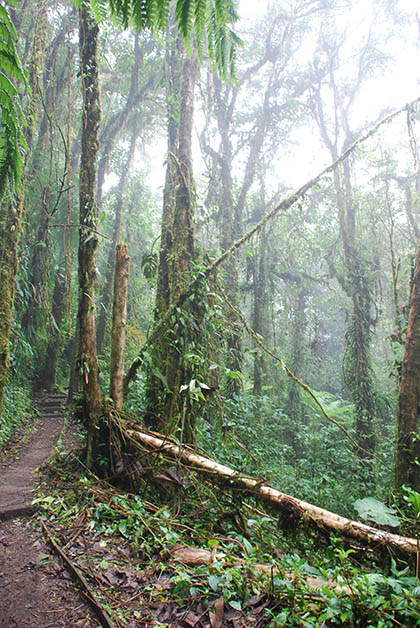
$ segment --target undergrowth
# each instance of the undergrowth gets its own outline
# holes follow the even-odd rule
[[[261,627],[278,628],[284,626],[309,628],[335,626],[370,628],[398,626],[420,626],[419,604],[420,582],[414,577],[411,565],[397,562],[396,557],[385,558],[360,547],[345,545],[340,537],[315,535],[303,526],[289,521],[289,526],[281,527],[279,519],[269,512],[263,512],[256,503],[222,485],[217,487],[184,468],[144,455],[139,460],[137,489],[133,493],[113,486],[87,473],[79,461],[70,457],[51,466],[49,482],[38,495],[37,501],[43,516],[58,538],[89,577],[97,597],[118,626],[214,626],[214,616],[219,616],[219,626]]]
[[[373,470],[367,470],[352,444],[336,426],[328,422],[312,404],[306,403],[304,407],[304,420],[297,425],[272,399],[245,394],[223,402],[223,431],[214,430],[215,424],[222,422],[217,415],[210,421],[201,421],[199,433],[199,443],[208,454],[238,470],[265,478],[282,491],[352,519],[355,515],[354,502],[361,497],[369,495],[385,501],[391,499],[392,465],[389,454],[392,449],[393,430],[385,425],[377,426],[378,458],[373,460]],[[352,437],[356,437],[352,426],[354,422],[352,404],[335,398],[328,393],[316,393],[326,411],[342,424]]]
[[[3,409],[0,421],[0,451],[3,450],[17,430],[22,429],[34,415],[33,404],[29,391],[19,385],[9,383],[5,390]]]

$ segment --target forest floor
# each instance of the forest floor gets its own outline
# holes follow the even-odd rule
[[[153,553],[151,560],[140,561],[132,549],[132,543],[113,534],[111,529],[99,534],[90,524],[87,510],[79,509],[76,524],[70,521],[63,528],[60,514],[55,521],[54,511],[60,508],[61,497],[55,492],[57,478],[46,463],[55,451],[63,458],[68,451],[75,450],[80,442],[75,432],[76,425],[66,421],[57,401],[47,398],[39,402],[40,416],[10,443],[0,463],[0,628],[57,628],[110,626],[143,627],[215,628],[230,627],[238,628],[267,626],[263,611],[268,602],[265,595],[253,595],[247,613],[233,608],[224,609],[223,594],[189,596],[190,583],[180,583],[183,588],[188,585],[183,597],[173,578],[179,565],[181,575],[184,568],[176,561],[180,558],[194,567],[207,564],[211,552],[169,544],[163,552],[158,539],[152,535],[150,548]],[[69,561],[89,584],[87,591],[70,573],[49,542],[51,539],[64,549]],[[86,492],[95,494],[92,500],[109,501],[118,494],[108,485],[92,482]],[[40,495],[41,505],[33,504],[34,493]],[[58,492],[71,488],[60,483]],[[207,579],[207,569],[202,575]],[[98,610],[103,620],[97,618]]]
[[[148,451],[131,453],[127,450],[112,465],[114,476],[106,482],[87,470],[81,458],[80,441],[74,422],[66,421],[57,399],[44,399],[40,404],[41,412],[32,431],[13,443],[0,469],[0,628],[70,628],[74,627],[137,628],[257,628],[341,626],[420,627],[419,581],[393,564],[390,579],[383,576],[377,564],[364,564],[364,548],[347,549],[339,541],[308,535],[305,527],[282,531],[278,518],[243,500],[244,496],[223,485],[217,487],[158,454]]]

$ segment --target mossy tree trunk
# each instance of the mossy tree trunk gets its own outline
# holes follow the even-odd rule
[[[369,452],[374,450],[375,445],[374,428],[374,422],[376,406],[375,401],[373,377],[370,354],[370,348],[372,336],[372,319],[371,315],[372,301],[370,281],[366,265],[360,253],[360,246],[356,237],[356,211],[351,182],[350,166],[347,159],[343,164],[343,173],[344,185],[336,169],[334,176],[338,205],[339,228],[343,247],[346,270],[346,274],[341,283],[352,302],[352,311],[347,325],[346,338],[345,370],[346,384],[350,390],[356,411],[356,428],[359,442],[363,449],[359,451],[359,457],[367,462],[370,458]]]
[[[419,409],[420,399],[420,244],[416,254],[415,267],[410,298],[410,307],[404,355],[401,372],[401,378],[397,414],[397,445],[395,467],[395,482],[397,489],[406,484],[420,492],[420,413]]]
[[[297,293],[294,298],[293,316],[291,334],[290,368],[295,375],[300,379],[304,373],[305,353],[305,339],[307,323],[306,309],[307,295],[307,291],[302,278],[299,282],[298,278],[296,284]],[[287,442],[293,449],[296,457],[299,452],[297,436],[302,425],[304,417],[303,406],[299,387],[296,382],[289,378],[288,383],[286,410],[289,417],[289,426],[285,431],[285,435]]]
[[[31,291],[28,303],[22,319],[22,326],[25,334],[31,343],[36,343],[37,332],[42,331],[45,333],[45,325],[47,317],[48,275],[48,270],[50,258],[50,253],[49,232],[51,217],[48,206],[49,194],[49,190],[44,188],[40,209],[36,239],[33,245],[33,249],[31,263],[31,274],[30,283]]]
[[[173,251],[173,228],[175,205],[175,190],[180,121],[180,115],[181,101],[179,96],[181,92],[182,53],[182,43],[176,36],[174,28],[168,28],[166,44],[165,69],[167,124],[167,156],[161,227],[159,259],[154,317],[156,323],[169,307],[171,299],[171,283],[170,262]],[[168,391],[168,386],[165,380],[164,367],[167,356],[167,345],[163,333],[160,338],[154,345],[150,363],[148,367],[147,395],[148,417],[148,423],[153,429],[164,430],[164,420],[159,410],[161,402]]]
[[[191,276],[195,251],[194,216],[194,188],[192,166],[192,140],[195,84],[198,68],[195,57],[189,56],[183,49],[182,56],[181,99],[178,148],[175,175],[175,196],[173,230],[173,252],[170,271],[171,295],[171,304],[177,300]],[[192,378],[192,368],[186,359],[186,353],[194,347],[194,338],[197,334],[195,315],[195,304],[190,300],[190,306],[175,323],[175,329],[170,330],[173,340],[169,343],[166,370],[166,377],[171,394],[166,396],[163,412],[166,421],[182,423],[182,441],[191,443],[195,441],[195,412],[188,394],[181,394],[180,387],[189,385]]]
[[[234,104],[238,93],[238,87],[227,88],[228,95],[231,95],[230,102],[225,96],[220,79],[214,79],[215,109],[218,129],[220,136],[220,150],[215,155],[217,159],[221,188],[220,189],[220,244],[222,252],[226,251],[240,235],[242,219],[242,212],[235,203],[234,199],[232,174],[233,164],[233,150],[231,138],[231,127],[233,123]],[[241,373],[243,360],[241,341],[242,330],[233,312],[229,308],[226,313],[227,324],[225,332],[226,354],[226,368],[230,372]],[[225,289],[228,299],[234,306],[238,307],[239,297],[238,256],[233,253],[225,262],[223,268],[225,272]],[[226,390],[228,396],[238,395],[241,390],[241,380],[235,377],[231,378],[227,377]]]
[[[267,314],[266,316],[267,303],[267,236],[265,227],[261,230],[258,250],[255,255],[255,259],[253,263],[253,321],[252,325],[255,332],[264,338],[267,334]],[[253,380],[253,394],[257,396],[261,395],[263,391],[263,386],[266,378],[265,369],[266,371],[264,355],[257,350],[254,357]],[[258,220],[263,216],[258,213]]]
[[[42,365],[36,378],[35,384],[37,388],[52,391],[55,387],[56,381],[57,361],[62,339],[60,329],[64,316],[66,304],[66,280],[64,274],[57,272],[53,294],[52,305],[48,329],[48,339],[45,350],[42,356]]]
[[[31,88],[31,93],[29,102],[25,112],[28,123],[24,131],[25,139],[28,147],[25,155],[21,180],[21,186],[16,198],[13,202],[8,202],[4,199],[0,206],[0,352],[0,416],[2,410],[5,387],[8,379],[10,354],[9,345],[10,334],[13,318],[15,286],[18,267],[18,259],[17,255],[19,239],[21,234],[25,208],[25,192],[26,174],[30,157],[36,126],[39,101],[39,82],[44,63],[48,24],[47,7],[47,0],[39,0],[35,9],[32,50],[29,75],[29,84]]]
[[[79,280],[79,306],[78,310],[79,340],[77,363],[83,382],[84,402],[88,432],[86,459],[88,466],[92,464],[102,431],[98,429],[98,420],[102,412],[102,408],[96,347],[95,320],[95,291],[96,273],[95,254],[98,242],[97,237],[96,174],[97,157],[99,145],[98,137],[101,114],[97,52],[99,29],[86,3],[79,11],[80,58],[83,98],[82,127],[82,145],[79,186],[79,224],[78,274]]]
[[[194,197],[192,167],[192,139],[194,100],[194,90],[198,67],[195,57],[187,54],[180,38],[172,38],[167,59],[168,161],[165,185],[155,320],[157,321],[167,308],[175,302],[191,277],[195,252],[194,221]],[[149,420],[150,424],[162,430],[181,427],[183,442],[195,442],[195,409],[188,393],[181,394],[180,386],[188,386],[192,377],[192,368],[185,357],[194,344],[199,325],[196,320],[197,308],[190,302],[188,307],[174,316],[154,347],[148,382]]]
[[[367,263],[361,250],[361,242],[356,231],[356,221],[357,207],[351,179],[351,168],[348,158],[334,170],[334,183],[340,236],[343,248],[344,272],[339,274],[333,266],[332,270],[351,303],[351,310],[349,314],[345,339],[346,343],[344,361],[345,383],[350,392],[356,413],[356,429],[360,446],[357,452],[360,459],[369,467],[371,463],[370,453],[375,448],[374,422],[376,410],[373,373],[370,352],[372,336],[372,288]],[[320,86],[316,86],[313,95],[313,113],[319,127],[321,136],[333,159],[338,157],[338,139],[341,128],[345,129],[344,147],[353,143],[348,116],[352,97],[348,96],[350,104],[346,104],[345,95],[339,91],[334,74],[331,70],[329,77],[336,98],[335,125],[329,133],[327,116],[320,91]],[[353,89],[353,96],[357,91],[359,83]],[[341,127],[337,126],[340,119]]]

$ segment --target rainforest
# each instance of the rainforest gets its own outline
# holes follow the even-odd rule
[[[269,0],[256,5],[249,0],[0,0],[0,627],[7,628],[138,627],[153,628],[420,627],[420,79],[420,13],[406,0]]]

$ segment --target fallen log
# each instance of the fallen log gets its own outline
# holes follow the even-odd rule
[[[419,544],[416,539],[402,536],[375,528],[366,524],[346,518],[286,494],[266,484],[262,481],[242,474],[199,453],[190,447],[185,445],[180,446],[168,437],[133,426],[128,425],[124,428],[120,423],[119,428],[135,447],[148,449],[165,455],[180,461],[184,464],[193,467],[195,471],[216,476],[219,480],[228,481],[231,486],[244,489],[279,510],[283,510],[310,523],[331,531],[339,532],[346,536],[353,537],[365,543],[392,549],[403,555],[416,555],[419,551]]]

